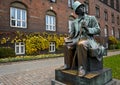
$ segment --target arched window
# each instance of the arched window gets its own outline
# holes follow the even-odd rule
[[[21,3],[17,2],[13,2],[15,3],[11,3],[10,12],[10,26],[13,27],[23,28],[27,28],[27,10],[25,9],[27,9],[25,5]]]
[[[49,31],[56,31],[56,14],[52,11],[47,11],[46,15],[45,19],[46,17],[45,23],[46,21],[46,30]]]

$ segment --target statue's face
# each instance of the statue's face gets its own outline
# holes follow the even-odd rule
[[[82,15],[83,17],[84,13],[84,6],[80,6],[76,9],[75,13],[78,15]]]

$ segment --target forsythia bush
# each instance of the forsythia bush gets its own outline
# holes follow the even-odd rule
[[[38,54],[40,52],[38,51],[49,49],[50,42],[55,42],[56,46],[56,50],[57,49],[62,45],[63,45],[64,41],[64,36],[68,36],[66,35],[61,35],[63,34],[59,35],[55,34],[41,33],[43,34],[37,33],[33,33],[27,34],[22,32],[16,31],[15,33],[17,34],[13,37],[9,38],[3,38],[0,40],[1,42],[0,43],[3,44],[7,43],[7,41],[9,41],[13,44],[17,42],[24,42],[26,47],[25,50],[26,50],[26,54],[30,55],[34,54]]]
[[[119,49],[119,42],[114,36],[110,36],[109,39],[109,49]]]
[[[5,44],[8,40],[9,41],[10,38],[9,37],[7,38],[2,38],[1,40],[1,44]]]
[[[35,35],[33,36],[28,36],[26,40],[26,53],[29,54],[37,54],[38,52],[38,51],[47,49],[49,46],[49,42],[41,36],[40,35],[36,36]]]
[[[110,36],[109,39],[109,43],[112,44],[117,44],[118,42],[118,41],[114,36]]]
[[[56,43],[56,49],[60,48],[58,47],[62,45],[63,45],[64,41],[64,37],[63,36],[59,36],[55,34],[47,34],[45,33],[41,36],[40,34],[34,35],[36,34],[31,34],[27,36],[26,41],[26,52],[28,55],[37,54],[38,54],[39,51],[48,49],[49,47],[50,42],[52,42],[52,41]]]

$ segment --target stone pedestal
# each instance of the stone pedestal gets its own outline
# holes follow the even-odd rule
[[[112,74],[111,69],[105,69],[98,71],[96,71],[88,73],[83,77],[78,76],[77,74],[77,70],[66,70],[56,69],[55,72],[55,80],[60,82],[66,85],[116,85],[114,81],[112,81]]]

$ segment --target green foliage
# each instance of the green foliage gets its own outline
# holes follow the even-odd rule
[[[116,49],[120,49],[120,42],[119,40],[116,46]]]
[[[120,79],[120,55],[117,55],[113,56],[104,58],[104,67],[107,68],[111,68],[112,70],[112,76],[117,79]]]
[[[9,47],[0,47],[0,58],[1,58],[14,57],[15,55],[15,53],[13,49]]]

